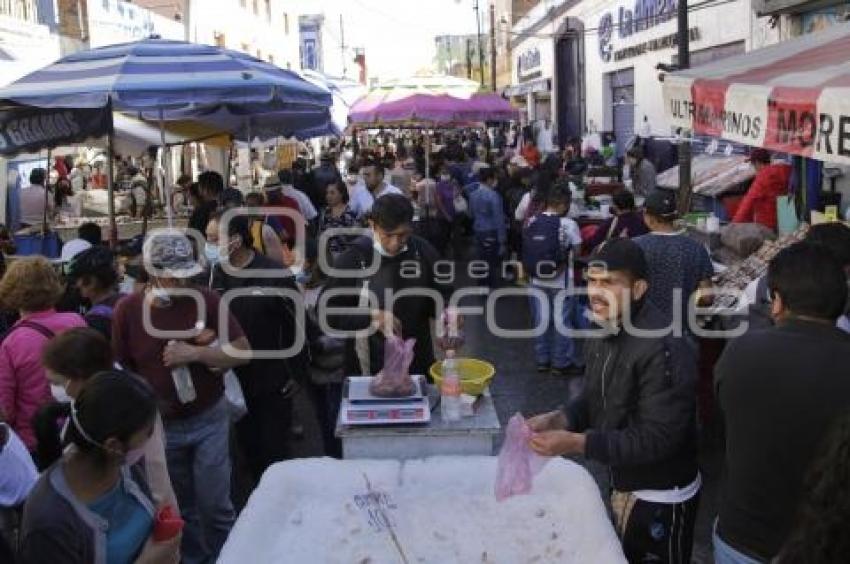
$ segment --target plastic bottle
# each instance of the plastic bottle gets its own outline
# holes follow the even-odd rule
[[[183,365],[174,367],[171,371],[173,380],[179,401],[184,404],[192,402],[197,398],[197,394],[193,382],[189,366]],[[169,345],[175,342],[170,340]]]
[[[448,422],[453,422],[461,420],[461,392],[460,379],[458,374],[453,350],[447,350],[445,359],[442,364],[442,380],[440,389],[441,395],[441,416],[443,421]]]

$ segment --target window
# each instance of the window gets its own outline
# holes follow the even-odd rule
[[[289,35],[289,21],[288,14],[284,12],[283,16],[284,22],[284,30],[286,35]]]

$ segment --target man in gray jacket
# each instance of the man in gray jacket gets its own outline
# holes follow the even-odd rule
[[[589,339],[586,351],[586,387],[564,410],[543,414],[528,421],[534,433],[530,446],[540,454],[550,456],[581,455],[610,466],[613,513],[626,557],[631,562],[689,563],[701,482],[698,466],[695,420],[696,402],[695,390],[696,360],[694,352],[683,340],[672,336],[663,316],[645,298],[649,287],[647,262],[640,248],[631,240],[617,239],[604,243],[591,257],[587,273],[589,298],[593,317],[604,335]]]

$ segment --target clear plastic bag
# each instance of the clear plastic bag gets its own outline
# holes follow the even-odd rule
[[[410,339],[406,341],[399,337],[390,336],[386,338],[384,349],[384,366],[370,385],[370,392],[374,395],[380,397],[403,397],[412,395],[415,391],[415,384],[409,373],[409,368],[414,356],[415,339]]]
[[[502,501],[514,495],[520,495],[530,493],[534,476],[538,474],[549,459],[539,455],[530,449],[529,442],[533,433],[522,415],[517,413],[510,419],[506,429],[505,440],[499,454],[495,490],[496,501]]]

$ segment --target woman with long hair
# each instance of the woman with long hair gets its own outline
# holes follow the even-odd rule
[[[804,498],[799,509],[797,523],[790,538],[777,559],[777,564],[844,564],[850,557],[850,537],[847,533],[850,520],[850,444],[850,413],[836,422],[824,445],[821,456],[815,460],[809,470],[804,486]]]

